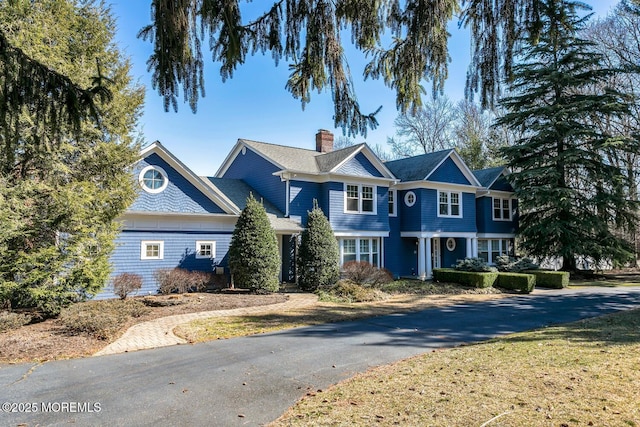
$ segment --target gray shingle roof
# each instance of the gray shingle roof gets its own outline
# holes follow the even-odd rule
[[[384,164],[396,177],[403,181],[415,181],[424,180],[453,150],[451,149],[435,152],[416,156],[387,162]]]
[[[206,184],[219,191],[223,194],[230,200],[241,210],[246,207],[246,201],[251,193],[256,200],[261,200],[269,218],[272,227],[277,231],[302,231],[300,224],[285,217],[283,213],[269,201],[265,199],[254,189],[241,179],[234,179],[210,177],[201,177]]]
[[[487,188],[501,175],[505,168],[504,166],[497,167],[479,170],[473,171],[473,174],[483,187]]]
[[[279,165],[284,169],[289,170],[302,171],[310,173],[321,173],[330,171],[356,151],[364,144],[360,144],[327,153],[322,153],[312,150],[241,139],[239,140]]]

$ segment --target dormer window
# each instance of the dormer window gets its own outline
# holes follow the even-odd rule
[[[352,213],[375,213],[376,209],[375,196],[375,186],[354,184],[345,184],[345,212]]]

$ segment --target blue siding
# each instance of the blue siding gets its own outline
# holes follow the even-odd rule
[[[453,251],[449,251],[446,245],[448,238],[440,238],[441,251],[442,257],[441,266],[444,268],[449,268],[455,265],[459,259],[464,259],[466,256],[466,238],[455,238],[456,246]]]
[[[470,185],[470,183],[452,159],[449,157],[429,176],[428,180],[433,181],[451,183],[467,185]]]
[[[477,227],[479,233],[504,233],[509,234],[516,233],[518,224],[517,213],[511,221],[494,221],[492,211],[492,197],[481,197],[476,199],[477,213]],[[512,200],[513,208],[517,211],[517,200]]]
[[[291,180],[290,183],[290,198],[291,200],[289,210],[290,215],[295,216],[300,216],[302,219],[302,225],[306,227],[308,212],[313,209],[313,199],[318,200],[318,204],[325,214],[328,215],[328,211],[325,203],[326,197],[323,197],[323,184]]]
[[[368,159],[364,154],[358,153],[355,157],[351,159],[339,168],[336,172],[340,174],[359,176],[364,176],[383,177],[383,176]]]
[[[156,154],[151,154],[137,164],[134,170],[134,176],[137,178],[141,170],[150,165],[161,167],[167,173],[169,182],[165,190],[156,194],[152,194],[148,193],[141,188],[138,191],[138,196],[128,210],[133,211],[166,212],[199,213],[225,213],[222,209],[214,203],[161,158]]]
[[[513,192],[514,190],[510,183],[509,183],[504,175],[501,175],[490,188],[491,189],[499,191]]]
[[[285,183],[278,177],[272,174],[281,170],[278,167],[263,158],[247,147],[245,154],[239,153],[225,173],[223,177],[228,178],[242,179],[279,209],[280,211],[285,212],[286,188]]]
[[[149,231],[133,231],[123,230],[116,239],[116,248],[111,257],[111,263],[113,267],[112,277],[121,273],[133,273],[140,274],[143,278],[143,285],[138,295],[156,294],[157,290],[157,285],[153,275],[156,270],[174,268],[178,267],[190,270],[212,272],[215,266],[227,266],[227,256],[231,238],[231,233],[225,233]],[[164,241],[164,260],[141,260],[141,241],[156,240]],[[216,241],[216,251],[214,259],[195,259],[195,241]],[[114,298],[112,285],[110,284],[96,298]]]
[[[404,198],[407,191],[400,192],[401,194],[399,199],[401,202],[400,212],[402,223],[402,231],[439,232],[476,232],[476,215],[475,194],[471,193],[462,193],[462,208],[463,214],[462,218],[437,217],[437,211],[438,207],[437,190],[431,189],[417,189],[413,190],[417,199],[415,205],[411,207],[407,207],[404,203]]]
[[[374,231],[389,231],[388,210],[388,187],[377,186],[377,215],[369,214],[344,213],[344,184],[340,182],[332,182],[327,185],[329,198],[329,212],[328,217],[331,225],[334,231],[355,231],[359,230]]]

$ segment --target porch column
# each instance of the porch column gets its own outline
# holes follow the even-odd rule
[[[472,255],[477,258],[478,256],[478,238],[473,238],[472,251]]]
[[[432,278],[432,245],[431,238],[426,238],[426,274],[426,278]]]
[[[418,240],[418,266],[419,278],[423,280],[427,277],[426,276],[427,272],[425,268],[425,239],[421,237]]]
[[[470,238],[466,238],[466,257],[469,258],[473,256],[472,245],[473,247],[472,240],[474,239]]]

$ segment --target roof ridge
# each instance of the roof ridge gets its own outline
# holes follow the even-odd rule
[[[250,140],[250,139],[239,138],[240,141],[252,143],[262,144],[264,145],[280,147],[295,150],[299,150],[306,151],[317,154],[324,154],[326,153],[321,153],[314,150],[305,148],[297,147],[286,145],[267,142],[261,141]]]

